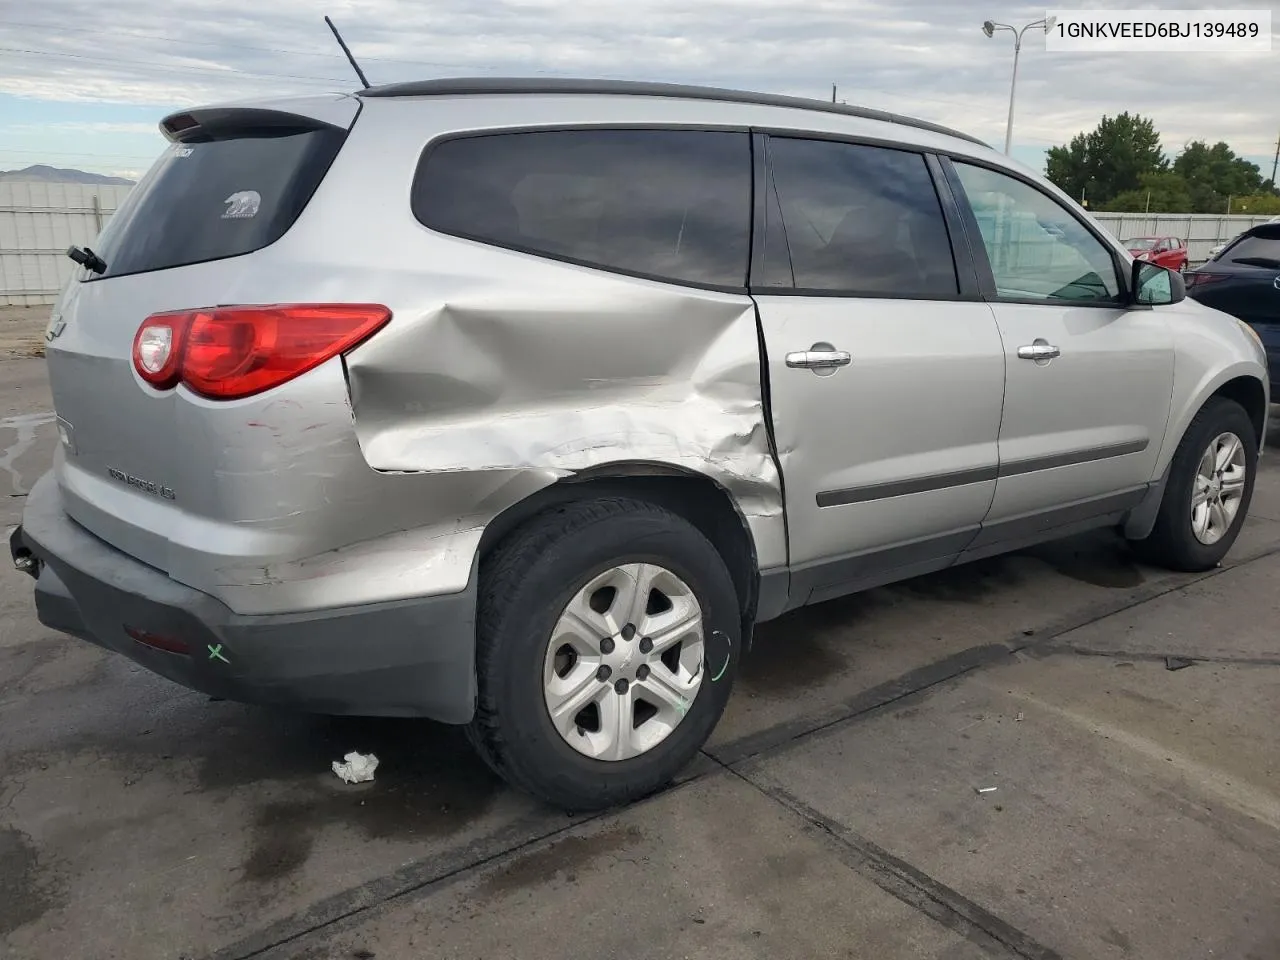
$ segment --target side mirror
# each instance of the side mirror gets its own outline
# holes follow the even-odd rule
[[[1186,298],[1185,283],[1180,273],[1147,261],[1135,260],[1132,266],[1130,289],[1132,304],[1145,306],[1166,305],[1180,302]]]

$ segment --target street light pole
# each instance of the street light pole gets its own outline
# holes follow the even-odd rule
[[[1040,27],[1047,33],[1055,23],[1056,18],[1050,17],[1023,25],[1020,29],[1009,25],[988,20],[984,22],[983,30],[988,38],[993,37],[995,32],[1005,30],[1015,34],[1015,51],[1011,81],[1004,154],[1009,155],[1011,149],[1016,97],[1016,84],[1020,50],[1023,37],[1028,29]]]

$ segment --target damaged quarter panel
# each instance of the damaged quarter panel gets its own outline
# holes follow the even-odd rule
[[[348,360],[357,434],[368,463],[378,470],[432,473],[538,470],[551,479],[618,461],[643,461],[675,466],[710,477],[733,494],[753,530],[763,566],[782,562],[778,484],[763,418],[754,310],[748,298],[698,291],[679,291],[636,280],[605,280],[587,276],[560,284],[532,277],[508,291],[460,287],[455,296],[399,323]],[[557,265],[551,272],[589,272]]]
[[[376,207],[380,225],[361,244],[369,292],[394,310],[390,325],[346,358],[356,435],[367,464],[379,472],[439,478],[455,476],[470,484],[495,474],[523,477],[506,505],[496,497],[469,512],[480,526],[539,486],[612,464],[659,464],[708,477],[731,494],[753,537],[759,568],[782,567],[786,558],[780,483],[766,428],[754,302],[745,295],[621,275],[437,233],[417,222],[402,191],[369,186],[370,193],[336,196],[316,214],[337,223],[369,216],[360,206]],[[356,136],[334,168],[365,163],[364,151],[377,149],[383,165],[391,152],[406,184],[429,138],[370,103]],[[559,120],[590,105],[561,105],[554,115]],[[331,235],[326,223],[298,234],[307,238]],[[413,263],[414,270],[402,273],[386,270],[393,263]],[[438,103],[421,105],[424,118],[441,109]]]

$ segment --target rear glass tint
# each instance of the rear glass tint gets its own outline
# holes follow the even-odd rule
[[[957,295],[958,281],[944,215],[923,155],[917,153],[834,141],[774,137],[769,140],[769,152],[797,289],[903,297],[941,297]]]
[[[745,287],[749,249],[751,170],[749,138],[746,133],[660,130],[590,130],[485,135],[447,140],[429,149],[418,169],[412,195],[413,214],[425,225],[441,232],[518,250],[608,269],[699,285]]]
[[[1243,260],[1266,261],[1280,264],[1280,235],[1269,235],[1263,236],[1253,235],[1243,237],[1221,255],[1220,259],[1226,262],[1237,262]],[[1269,266],[1269,264],[1256,263],[1260,266]]]
[[[175,143],[168,148],[111,219],[94,249],[107,263],[106,277],[158,270],[246,254],[272,244],[295,222],[340,148],[346,132],[330,128],[302,130],[276,130],[193,143]]]

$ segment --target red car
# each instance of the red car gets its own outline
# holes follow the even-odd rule
[[[1175,237],[1140,237],[1125,241],[1126,248],[1137,259],[1142,259],[1170,269],[1181,271],[1185,269],[1188,261],[1188,251],[1184,241]]]

